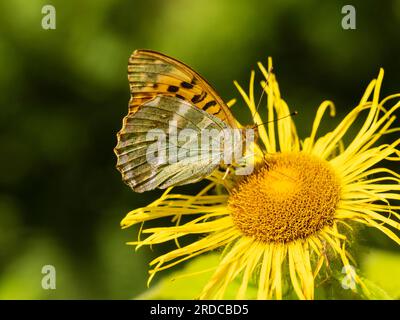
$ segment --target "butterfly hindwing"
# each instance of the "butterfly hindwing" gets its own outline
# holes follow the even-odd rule
[[[197,147],[204,129],[220,132],[229,126],[226,123],[188,102],[172,96],[157,95],[157,96],[142,104],[136,112],[128,114],[124,120],[124,125],[118,136],[118,144],[115,149],[118,158],[117,167],[123,177],[124,182],[137,192],[142,192],[158,188],[164,189],[170,186],[181,185],[195,182],[210,174],[219,166],[221,154],[215,154],[214,158],[194,156],[189,152],[175,161],[166,160],[156,163],[148,160],[147,152],[151,146],[157,144],[157,139],[148,135],[149,130],[157,130],[165,133],[166,141],[169,142],[171,125],[179,135],[180,130],[190,129],[191,135],[184,141],[176,140],[177,149],[185,152],[189,150],[197,150],[201,153],[212,149],[210,145],[205,151]],[[163,145],[166,150],[165,154],[169,156],[174,145],[168,143]]]

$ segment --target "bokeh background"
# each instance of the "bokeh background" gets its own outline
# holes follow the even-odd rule
[[[113,150],[122,118],[126,114],[129,94],[126,72],[128,57],[135,48],[147,48],[163,52],[187,63],[209,80],[225,100],[239,96],[231,82],[235,79],[247,87],[250,71],[256,68],[256,62],[273,57],[276,72],[285,100],[301,113],[295,118],[303,138],[309,131],[314,112],[322,100],[329,99],[337,103],[338,117],[323,124],[326,131],[356,104],[369,81],[384,67],[386,71],[383,90],[384,95],[400,91],[399,35],[400,25],[400,1],[313,1],[159,0],[140,1],[106,0],[67,1],[55,0],[10,0],[0,2],[0,287],[0,299],[128,299],[145,293],[148,261],[169,247],[144,248],[136,252],[124,242],[137,238],[137,229],[120,230],[119,222],[129,210],[145,205],[157,197],[160,191],[136,194],[123,184],[115,165]],[[392,276],[400,266],[399,251],[393,243],[375,231],[363,230],[358,238],[365,250],[362,266],[366,274],[395,296],[400,297],[399,275]],[[41,267],[48,264],[55,265],[57,272],[57,290],[42,290],[41,285]],[[56,7],[56,30],[43,30],[41,9],[46,3]],[[356,30],[343,30],[341,9],[347,3],[356,7]],[[245,123],[251,121],[249,115],[242,112],[243,103],[239,98],[233,112]],[[198,190],[197,185],[186,187],[187,192]]]

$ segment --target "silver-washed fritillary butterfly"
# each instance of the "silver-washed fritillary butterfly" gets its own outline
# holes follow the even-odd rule
[[[197,73],[185,64],[163,54],[147,50],[137,50],[130,57],[128,67],[128,78],[130,86],[131,98],[129,104],[129,112],[123,121],[123,127],[117,135],[118,142],[115,151],[117,158],[117,169],[121,172],[123,180],[128,185],[136,192],[142,192],[158,188],[163,189],[168,187],[196,182],[209,175],[221,164],[221,154],[217,155],[219,159],[211,158],[205,159],[186,156],[174,162],[169,161],[149,162],[148,157],[149,147],[155,143],[154,137],[149,137],[149,131],[158,129],[170,135],[171,122],[179,130],[190,128],[198,138],[205,129],[220,132],[225,129],[237,129],[234,117],[228,107],[208,83]],[[167,144],[166,149],[171,148],[171,144]],[[178,142],[178,146],[182,147],[183,143]]]

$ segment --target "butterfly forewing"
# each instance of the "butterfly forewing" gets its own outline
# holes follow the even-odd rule
[[[206,80],[188,66],[172,58],[156,52],[148,50],[136,50],[131,56],[129,60],[128,71],[128,78],[130,86],[131,98],[129,105],[129,113],[136,113],[142,104],[158,95],[173,96],[191,103],[197,107],[217,117],[232,127],[236,127],[235,121],[229,109],[223,101],[207,82]]]

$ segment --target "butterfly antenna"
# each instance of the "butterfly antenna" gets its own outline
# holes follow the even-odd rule
[[[256,113],[257,113],[260,105],[261,105],[262,99],[265,93],[265,89],[268,84],[268,80],[270,75],[271,74],[273,69],[271,68],[268,73],[265,83],[262,89],[262,92],[259,99],[255,110],[252,116],[253,120]]]
[[[286,118],[298,115],[298,112],[297,111],[293,111],[293,112],[287,115],[280,118],[279,118],[269,121],[259,124],[256,124],[252,127],[254,128],[258,127],[262,125],[264,125],[268,123],[274,122],[285,119]]]

